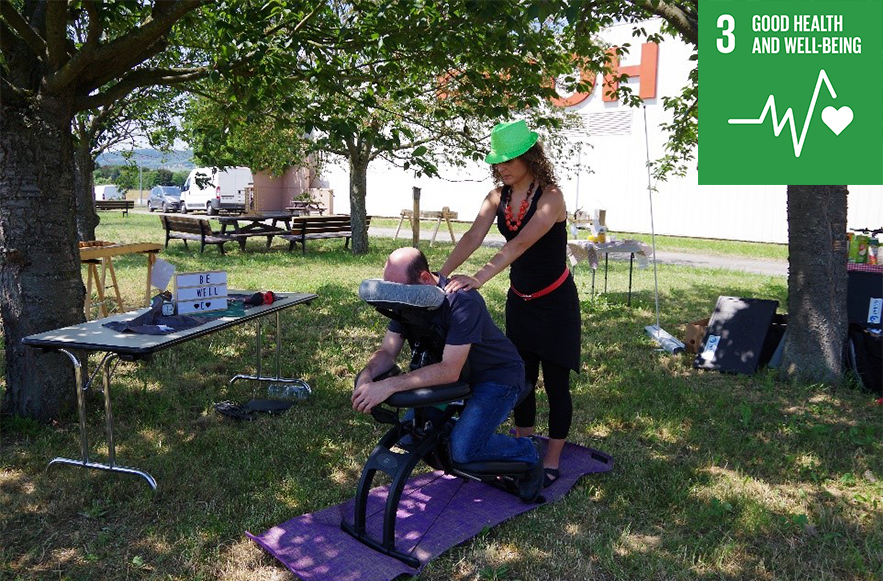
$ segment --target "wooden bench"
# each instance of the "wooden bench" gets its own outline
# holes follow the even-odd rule
[[[182,239],[186,249],[188,240],[200,241],[200,253],[204,252],[206,244],[217,244],[220,252],[224,256],[224,243],[237,241],[237,237],[225,234],[217,233],[213,231],[209,222],[203,219],[180,216],[159,215],[160,219],[166,234],[165,247],[168,247],[169,239]]]
[[[128,211],[134,208],[134,200],[96,200],[95,203],[96,210],[104,211],[109,210],[114,210],[118,209],[123,210],[124,215],[128,216]]]
[[[305,241],[310,240],[315,240],[337,238],[345,238],[345,248],[349,246],[349,241],[352,236],[352,228],[351,217],[347,215],[337,216],[300,216],[291,218],[291,231],[287,234],[280,235],[279,237],[289,241],[289,251],[293,250],[297,243],[301,244],[303,253],[306,253]],[[366,229],[370,224],[371,216],[366,216]]]

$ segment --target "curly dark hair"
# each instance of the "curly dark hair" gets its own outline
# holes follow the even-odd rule
[[[531,148],[516,159],[521,159],[526,165],[530,174],[534,177],[537,182],[537,187],[558,186],[554,169],[551,162],[546,155],[543,146],[538,140]],[[502,178],[497,168],[495,163],[491,167],[492,179],[497,186],[502,186],[503,182]]]

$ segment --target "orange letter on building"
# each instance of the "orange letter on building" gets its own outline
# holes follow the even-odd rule
[[[617,56],[614,49],[608,51],[613,69],[632,78],[639,77],[639,96],[643,99],[656,98],[656,87],[658,56],[659,45],[655,43],[644,43],[642,47],[640,64],[620,68]],[[613,79],[613,75],[605,75],[604,84],[602,90],[602,98],[606,103],[617,100],[611,93],[617,91],[619,83]]]

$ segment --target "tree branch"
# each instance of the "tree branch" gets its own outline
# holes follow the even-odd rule
[[[88,132],[91,140],[92,140],[104,129],[105,125],[112,116],[117,114],[118,110],[122,108],[120,99],[102,108],[91,117],[89,124]]]
[[[376,149],[371,153],[369,155],[369,161],[372,161],[378,157],[388,154],[394,157],[398,157],[393,153],[396,151],[400,151],[414,148],[420,145],[422,145],[436,140],[432,138],[428,137],[427,138],[418,140],[405,144],[403,144],[394,149]],[[410,156],[401,158],[402,159],[410,159]]]
[[[177,0],[164,12],[156,11],[144,21],[143,25],[127,34],[120,37],[96,50],[94,60],[95,66],[112,66],[119,54],[126,54],[143,52],[144,48],[152,45],[163,36],[187,13],[200,7],[210,0]]]
[[[320,1],[316,3],[316,6],[291,30],[291,35],[293,35],[300,31],[307,23],[311,19],[318,13],[319,9],[323,7],[324,3]],[[283,22],[278,25],[265,32],[265,36],[271,36],[288,24],[288,22]]]
[[[94,95],[77,99],[74,110],[79,111],[106,106],[136,89],[153,85],[175,85],[207,77],[211,70],[208,66],[185,69],[140,69],[132,72],[105,91]]]
[[[4,20],[0,19],[0,50],[8,59],[15,47],[16,43],[22,43],[21,39],[10,29]]]
[[[658,15],[664,19],[676,30],[680,33],[685,40],[698,47],[698,23],[692,15],[682,8],[673,4],[661,0],[657,2],[653,0],[639,0],[635,3],[646,11]]]
[[[0,16],[4,19],[8,26],[20,36],[37,57],[42,60],[46,57],[47,46],[44,40],[24,19],[12,5],[9,0],[0,0]]]
[[[152,14],[144,21],[143,25],[116,39],[107,44],[99,46],[91,50],[84,47],[63,67],[47,79],[47,86],[57,91],[69,85],[87,66],[98,73],[102,79],[112,79],[125,72],[156,54],[156,45],[173,26],[179,20],[187,13],[207,3],[210,0],[175,0],[166,10],[160,11],[155,8]]]
[[[88,50],[97,45],[100,39],[103,29],[97,7],[94,0],[84,0],[83,4],[89,20],[88,25],[86,42],[84,48]]]
[[[33,99],[34,95],[32,92],[12,84],[4,75],[0,75],[0,81],[5,88],[5,89],[0,90],[0,92],[6,92],[4,99],[8,102],[10,102],[9,94],[12,94],[17,100],[25,101]]]
[[[89,94],[107,84],[117,80],[118,73],[106,71],[102,76],[88,75],[84,74],[85,79],[82,78],[78,80],[77,90],[81,94]],[[120,64],[125,63],[128,65],[127,74],[133,70],[141,70],[134,68],[139,64],[147,60],[160,53],[167,48],[167,41],[163,38],[154,43],[154,45],[148,48],[146,52],[139,55],[132,55],[127,58],[120,61]],[[79,67],[81,63],[77,63],[73,70]]]
[[[67,33],[67,1],[51,1],[47,3],[45,32],[46,40],[47,53],[49,65],[53,71],[59,69],[67,59],[66,47]]]

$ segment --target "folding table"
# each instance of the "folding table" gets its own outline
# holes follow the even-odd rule
[[[638,257],[639,269],[647,266],[647,258],[651,251],[647,245],[639,241],[631,240],[603,243],[596,243],[586,240],[568,240],[568,246],[567,250],[571,264],[575,266],[578,262],[588,261],[592,269],[592,294],[594,298],[595,284],[595,271],[598,266],[597,254],[601,253],[605,255],[604,292],[607,291],[609,253],[629,253],[629,277],[627,306],[631,305],[632,283],[634,259]]]
[[[248,308],[244,315],[210,318],[203,324],[183,331],[160,335],[153,335],[118,332],[104,326],[109,321],[129,322],[147,310],[142,309],[28,336],[22,339],[23,344],[49,352],[56,351],[66,355],[74,366],[79,416],[81,459],[55,457],[48,465],[63,464],[140,476],[155,490],[157,481],[148,473],[138,469],[116,465],[113,432],[113,418],[110,391],[110,382],[119,360],[132,361],[149,360],[155,352],[250,321],[256,322],[256,375],[236,374],[231,378],[230,384],[240,379],[305,384],[302,380],[280,377],[280,355],[281,341],[280,312],[284,309],[316,299],[317,294],[299,293],[279,293],[272,304]],[[108,455],[107,463],[90,461],[86,431],[85,393],[102,370]],[[275,376],[264,376],[261,371],[262,336],[260,318],[275,314],[276,335]],[[90,376],[83,374],[85,360],[91,352],[104,353],[99,363]],[[231,291],[229,295],[252,295],[252,291]]]

